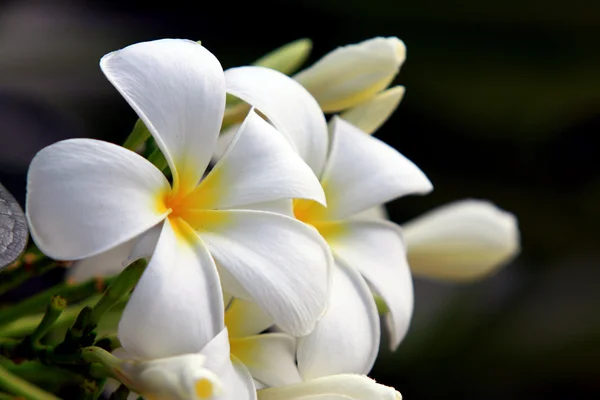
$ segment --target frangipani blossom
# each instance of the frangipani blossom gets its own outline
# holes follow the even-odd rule
[[[200,352],[224,329],[222,291],[217,268],[235,285],[224,289],[242,297],[251,298],[285,330],[295,335],[308,334],[326,309],[331,251],[316,230],[284,215],[256,210],[258,204],[290,198],[306,198],[325,204],[323,192],[313,173],[274,128],[251,111],[223,157],[211,172],[202,179],[217,141],[225,103],[225,83],[223,71],[217,59],[200,44],[183,40],[160,40],[133,45],[105,56],[101,62],[102,70],[147,126],[168,162],[173,179],[173,184],[152,164],[135,153],[110,143],[87,139],[61,141],[44,149],[33,159],[28,176],[27,215],[33,238],[42,251],[56,259],[73,260],[96,256],[125,247],[135,254],[151,254],[149,263],[128,303],[119,326],[119,337],[124,348],[137,359],[153,359]]]
[[[393,388],[379,384],[373,380],[363,375],[342,374],[318,378],[300,383],[283,387],[262,389],[258,391],[258,400],[401,400],[403,396]]]
[[[327,197],[328,207],[323,207],[313,201],[295,201],[293,211],[296,218],[317,228],[330,245],[335,261],[329,309],[311,334],[299,340],[298,365],[304,379],[339,373],[366,373],[372,366],[378,351],[380,336],[377,312],[371,290],[383,297],[389,309],[385,319],[390,332],[392,348],[396,348],[407,331],[413,308],[412,280],[406,257],[404,242],[399,226],[386,221],[371,221],[354,218],[361,212],[407,194],[426,193],[432,189],[431,183],[414,164],[392,148],[341,119],[335,117],[331,124],[331,141],[321,112],[312,114],[313,128],[308,135],[298,137],[291,132],[295,127],[273,117],[281,115],[280,110],[289,107],[283,95],[277,96],[273,90],[268,97],[254,88],[269,85],[280,88],[281,93],[302,92],[304,88],[287,80],[282,74],[256,67],[241,67],[225,71],[228,91],[257,108],[298,149],[314,146],[309,163],[319,178]]]

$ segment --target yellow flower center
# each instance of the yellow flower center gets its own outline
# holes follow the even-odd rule
[[[201,378],[195,382],[195,392],[197,397],[201,399],[208,399],[213,396],[214,388],[212,383],[209,379]]]

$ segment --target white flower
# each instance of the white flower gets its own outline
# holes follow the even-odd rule
[[[403,225],[408,249],[408,257],[411,269],[414,274],[434,278],[460,281],[478,279],[491,274],[518,254],[520,246],[519,232],[515,216],[500,209],[487,201],[475,200],[464,200],[451,203],[435,209]]]
[[[406,48],[401,40],[395,37],[384,38],[378,37],[359,43],[338,48],[326,55],[310,67],[296,74],[294,78],[304,86],[317,100],[324,112],[336,112],[356,106],[372,97],[386,88],[393,81],[406,57]]]
[[[258,391],[258,400],[372,400],[401,400],[402,396],[393,388],[378,384],[374,380],[362,375],[341,374],[323,377],[284,387],[263,389]]]
[[[339,373],[365,373],[371,368],[379,348],[379,319],[370,288],[382,297],[390,309],[385,318],[391,334],[391,345],[394,349],[406,333],[412,313],[413,303],[412,281],[405,253],[405,247],[399,227],[387,221],[371,221],[354,218],[361,212],[407,194],[428,193],[432,187],[428,179],[414,164],[392,148],[341,119],[334,117],[331,127],[331,145],[322,112],[309,111],[302,123],[312,125],[312,130],[301,134],[294,131],[295,126],[278,118],[286,112],[302,112],[293,104],[286,103],[284,93],[293,91],[297,88],[280,73],[256,67],[241,67],[225,71],[228,91],[260,110],[282,134],[286,136],[319,177],[327,198],[328,208],[321,206],[313,201],[295,201],[293,213],[298,219],[317,228],[330,245],[335,258],[329,309],[311,334],[300,339],[298,351],[298,365],[304,379]],[[256,87],[278,87],[280,92],[271,91],[257,92]]]
[[[252,299],[285,330],[296,335],[308,334],[323,313],[327,302],[330,250],[317,231],[292,218],[271,212],[248,210],[263,202],[300,197],[325,203],[321,187],[311,171],[272,127],[251,111],[223,158],[200,183],[216,144],[225,103],[225,79],[220,64],[212,54],[195,42],[180,40],[161,40],[133,45],[104,57],[101,62],[102,70],[147,126],[167,159],[173,179],[173,184],[153,165],[135,153],[110,143],[86,139],[67,140],[44,148],[32,161],[28,176],[27,215],[35,243],[50,257],[69,260],[91,257],[123,247],[130,249],[131,257],[151,255],[150,261],[128,303],[119,326],[119,336],[125,349],[138,359],[152,359],[199,352],[222,331],[224,314],[220,275],[228,276],[225,289]]]

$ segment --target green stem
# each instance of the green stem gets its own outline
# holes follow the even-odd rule
[[[31,335],[29,336],[32,343],[37,343],[53,326],[65,309],[67,304],[66,300],[60,296],[53,296],[41,322]]]
[[[125,141],[123,147],[133,151],[136,151],[151,135],[149,131],[144,124],[140,118],[136,122],[132,131]]]
[[[93,294],[102,292],[102,288],[98,279],[92,279],[82,283],[76,284],[63,283],[41,292],[7,308],[0,310],[0,326],[24,316],[40,312],[46,306],[53,296],[57,295],[63,297],[67,302],[72,303],[83,299]],[[115,278],[108,278],[103,282],[110,284]]]
[[[81,384],[84,378],[80,375],[74,372],[58,367],[46,365],[36,361],[26,361],[19,364],[9,363],[5,363],[4,366],[9,372],[18,376],[30,382],[41,386],[51,391],[58,391],[62,386],[69,385],[74,385]]]
[[[146,262],[144,259],[140,259],[131,264],[121,272],[107,289],[92,310],[90,324],[96,326],[105,313],[118,303],[133,290],[141,276],[146,266]]]
[[[21,396],[28,400],[60,400],[60,399],[30,383],[7,371],[4,367],[0,366],[0,388],[16,395]]]
[[[1,327],[0,328],[0,337],[6,337],[13,338],[26,336],[35,330],[40,323],[43,317],[42,313],[35,315],[29,315],[14,321]],[[74,322],[79,314],[82,308],[88,305],[94,304],[98,300],[99,296],[92,296],[90,299],[85,301],[84,303],[68,307],[59,317],[54,326],[59,327],[71,326]]]
[[[106,372],[110,374],[110,376],[116,378],[120,376],[120,366],[124,362],[109,352],[99,347],[94,346],[90,346],[82,349],[81,354],[82,358],[87,362],[92,363],[97,363],[103,366]]]

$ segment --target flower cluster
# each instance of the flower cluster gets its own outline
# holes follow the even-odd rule
[[[429,193],[433,187],[423,171],[396,150],[372,135],[397,108],[405,89],[400,86],[389,88],[405,58],[405,45],[396,38],[377,38],[336,50],[292,77],[265,66],[244,66],[224,71],[215,56],[197,42],[168,39],[135,44],[104,56],[99,65],[110,82],[135,111],[167,163],[153,162],[133,150],[94,139],[73,139],[56,143],[38,152],[29,169],[26,213],[33,239],[42,252],[55,259],[76,261],[69,274],[72,281],[117,274],[140,258],[148,263],[128,300],[118,325],[118,358],[89,354],[129,389],[149,399],[227,399],[294,400],[401,399],[399,392],[367,378],[380,348],[380,321],[376,298],[385,303],[383,318],[394,350],[408,331],[413,308],[412,271],[435,278],[469,279],[485,275],[517,253],[518,241],[515,218],[486,202],[470,200],[447,206],[401,227],[387,220],[382,205],[405,195]]]

